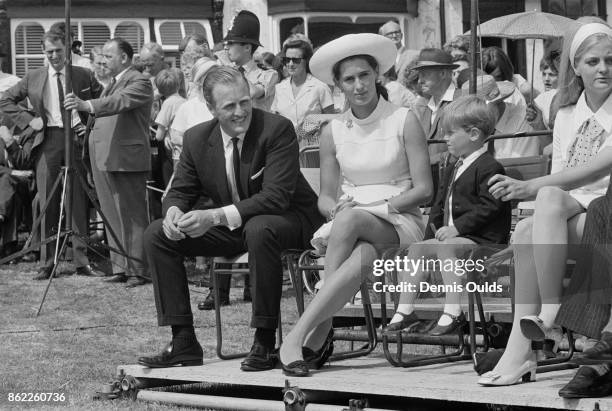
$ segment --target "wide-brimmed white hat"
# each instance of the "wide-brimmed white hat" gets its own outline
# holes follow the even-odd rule
[[[397,53],[395,43],[391,40],[381,35],[370,33],[360,33],[358,34],[349,34],[329,42],[319,48],[314,54],[310,60],[309,65],[311,73],[320,80],[327,84],[332,85],[334,84],[332,69],[336,63],[348,57],[356,55],[370,55],[375,58],[379,66],[379,74],[384,74],[394,65]]]

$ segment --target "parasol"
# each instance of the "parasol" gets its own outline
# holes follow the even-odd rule
[[[545,39],[557,37],[563,37],[567,32],[576,28],[581,24],[576,21],[566,17],[549,13],[534,11],[525,12],[512,14],[492,19],[479,25],[478,32],[479,36],[508,38],[513,40],[528,39]]]
[[[497,37],[515,40],[528,39],[546,39],[558,37],[562,37],[581,26],[578,22],[566,17],[554,14],[536,11],[529,11],[525,12],[512,14],[492,19],[479,25],[477,30],[478,36],[491,37]],[[532,52],[533,56],[532,60],[531,75],[531,99],[533,102],[533,84],[535,60],[535,43],[534,41]],[[466,35],[470,34],[469,30]]]

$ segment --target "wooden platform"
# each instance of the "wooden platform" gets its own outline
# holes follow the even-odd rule
[[[468,362],[436,365],[416,368],[394,368],[381,356],[373,355],[356,359],[335,362],[319,371],[315,371],[311,377],[301,378],[289,378],[291,385],[296,385],[301,389],[321,392],[354,393],[355,397],[384,396],[407,405],[416,399],[431,401],[431,409],[437,408],[446,401],[480,404],[491,404],[552,409],[587,410],[612,410],[612,398],[569,400],[561,399],[557,393],[574,375],[575,370],[569,370],[538,374],[536,382],[507,387],[482,387],[477,384],[478,377]],[[203,366],[151,369],[135,365],[118,366],[118,370],[139,379],[151,379],[199,382],[217,385],[242,386],[268,388],[282,388],[287,378],[279,369],[263,372],[248,373],[240,371],[240,360],[225,361],[210,359]]]

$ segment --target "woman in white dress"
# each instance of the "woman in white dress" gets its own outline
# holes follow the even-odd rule
[[[328,84],[335,83],[347,97],[350,109],[324,127],[321,137],[321,189],[318,204],[320,212],[333,221],[325,259],[324,284],[293,329],[285,339],[280,351],[280,360],[286,375],[307,376],[311,368],[321,368],[333,349],[331,338],[331,318],[358,290],[364,275],[371,273],[374,260],[380,257],[384,246],[406,246],[423,238],[424,224],[419,207],[431,197],[433,189],[425,137],[416,116],[406,108],[398,107],[387,101],[385,88],[376,82],[379,75],[389,69],[395,60],[396,48],[392,41],[380,35],[363,33],[343,36],[322,46],[311,59],[310,68],[316,77]],[[337,200],[339,184],[344,194]]]
[[[581,26],[570,41],[565,41],[566,47],[563,54],[559,92],[560,106],[555,122],[553,141],[553,166],[551,175],[521,182],[499,174],[492,178],[490,189],[494,196],[506,200],[536,197],[534,216],[517,224],[513,245],[515,266],[515,306],[513,326],[505,352],[493,370],[484,374],[478,382],[482,385],[509,385],[535,379],[536,356],[531,347],[531,341],[542,341],[552,330],[560,303],[568,253],[568,244],[578,244],[582,236],[586,208],[593,199],[605,194],[612,165],[612,37],[612,29],[604,24],[592,23]]]

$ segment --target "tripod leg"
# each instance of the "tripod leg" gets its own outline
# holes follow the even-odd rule
[[[60,205],[60,209],[58,221],[58,234],[60,231],[62,226],[62,222],[63,212],[65,208],[66,204],[65,205],[66,193],[68,172],[68,168],[64,167],[62,175],[63,175],[63,180],[64,182],[61,195]],[[55,269],[58,263],[59,252],[60,248],[60,235],[58,235],[56,241],[54,256],[53,264]],[[63,242],[67,242],[66,237]]]
[[[36,313],[36,318],[40,313],[45,300],[52,281],[56,272],[58,266],[57,264],[59,256],[65,252],[66,247],[68,238],[71,233],[67,232],[62,236],[63,238],[60,249],[56,248],[56,251],[54,257],[54,261],[52,269],[42,298],[38,309]],[[60,236],[58,234],[58,245]]]

